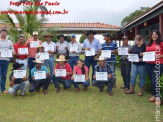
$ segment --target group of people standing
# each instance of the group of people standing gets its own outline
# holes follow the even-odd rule
[[[20,35],[17,43],[13,44],[11,41],[6,38],[8,33],[6,28],[2,28],[0,33],[1,37],[0,42],[0,54],[5,49],[12,51],[12,55],[15,57],[16,61],[13,65],[13,72],[9,75],[10,85],[8,92],[7,92],[5,87],[6,79],[9,63],[9,57],[0,57],[0,77],[1,92],[5,94],[10,93],[14,94],[14,96],[17,96],[17,91],[21,90],[20,96],[25,96],[25,92],[30,82],[29,92],[33,92],[35,91],[39,92],[42,86],[44,94],[48,93],[47,89],[50,83],[54,83],[57,93],[61,92],[60,91],[60,84],[63,84],[64,89],[70,88],[72,83],[74,85],[76,93],[80,91],[79,83],[84,87],[84,91],[87,91],[87,87],[90,85],[90,81],[92,81],[92,85],[98,87],[101,93],[103,91],[105,86],[108,86],[107,91],[110,96],[113,96],[112,88],[115,87],[116,79],[115,71],[116,59],[116,54],[120,56],[120,60],[121,74],[123,79],[124,85],[122,88],[126,94],[134,94],[137,76],[139,75],[139,85],[140,89],[137,96],[143,96],[143,90],[145,86],[145,82],[146,72],[148,73],[149,78],[151,82],[152,90],[152,97],[147,101],[151,102],[155,102],[155,104],[161,104],[160,99],[161,95],[156,92],[161,88],[157,85],[158,78],[160,78],[163,71],[163,42],[161,38],[160,32],[158,30],[154,30],[151,35],[151,38],[146,45],[141,35],[136,35],[135,40],[135,46],[128,45],[128,37],[124,36],[122,39],[123,45],[120,47],[117,46],[116,42],[111,40],[111,34],[107,33],[103,35],[105,42],[101,45],[99,40],[93,36],[97,33],[91,30],[86,33],[87,39],[84,40],[83,45],[76,41],[76,35],[74,34],[71,35],[71,43],[66,41],[67,37],[62,34],[57,37],[59,42],[55,43],[52,40],[53,37],[50,32],[44,35],[45,41],[43,42],[38,39],[38,32],[33,32],[33,38],[26,41],[25,44],[24,36]],[[127,48],[129,54],[138,54],[139,61],[137,62],[129,61],[129,55],[119,55],[118,51],[119,47],[120,48]],[[29,69],[29,77],[25,76],[22,78],[14,78],[14,71],[23,69],[27,71],[27,66]],[[144,52],[152,52],[153,50],[156,54],[156,61],[143,61]],[[41,79],[36,78],[36,73],[41,71],[45,72],[45,77]],[[19,51],[20,48],[27,48],[28,52],[25,54],[20,54]],[[85,61],[81,60],[79,57],[82,52],[85,52]],[[103,55],[103,51],[110,51],[110,57],[106,57],[107,54]],[[81,82],[76,80],[78,75],[84,77]],[[92,66],[92,77],[90,80],[89,76],[90,66]],[[49,55],[47,59],[41,58],[43,53]],[[99,80],[99,74],[102,77]],[[56,66],[54,67],[55,62],[57,62]],[[49,66],[50,72],[47,71]],[[61,72],[59,77],[58,72]],[[55,54],[57,58],[55,61]]]

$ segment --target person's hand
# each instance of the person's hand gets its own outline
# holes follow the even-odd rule
[[[84,49],[86,50],[90,50],[90,48],[88,47],[86,48]]]
[[[88,81],[88,77],[87,78],[86,76],[85,81]]]
[[[28,79],[28,77],[24,76],[23,79],[25,81],[29,80]]]
[[[12,81],[15,81],[15,77],[13,75],[11,78]]]
[[[26,57],[30,56],[28,55],[30,54],[25,54]]]
[[[108,75],[109,80],[112,76],[111,74],[108,74]]]
[[[51,75],[48,73],[47,72],[46,77],[49,77]]]
[[[159,54],[156,54],[156,58],[162,58],[163,56]]]
[[[142,62],[144,60],[141,58],[140,57],[139,62]]]
[[[94,74],[93,79],[96,80],[96,76]]]
[[[71,53],[76,53],[76,51],[71,51]]]
[[[98,59],[96,55],[94,58],[94,61],[97,61]]]
[[[16,52],[14,51],[11,53],[14,55],[16,55]]]
[[[59,46],[56,46],[56,50],[60,49],[59,48]]]
[[[35,81],[35,77],[32,77],[32,80]]]
[[[142,52],[138,55],[143,56],[143,53]]]
[[[66,45],[65,49],[68,50],[68,47]]]
[[[74,80],[74,76],[72,76],[71,79]]]

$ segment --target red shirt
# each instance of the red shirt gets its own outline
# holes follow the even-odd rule
[[[15,43],[14,46],[15,52],[18,53],[18,48],[28,48],[28,47],[24,42],[21,46],[19,43]],[[19,56],[15,56],[16,59],[26,59],[28,57],[25,55],[21,55]]]
[[[160,45],[156,45],[156,42],[153,42],[153,43],[150,47],[146,46],[146,52],[150,52],[154,51],[157,53],[155,54],[163,55],[163,43],[162,41]],[[160,64],[163,64],[163,58],[158,58],[157,57],[156,61],[150,61],[146,62],[149,63],[157,64],[156,63],[157,60],[158,62],[159,60]]]
[[[59,63],[58,63],[55,68],[56,69],[66,69],[66,72],[72,73],[72,71],[71,66],[67,63],[66,62],[64,67],[61,67]],[[66,79],[70,80],[70,75],[65,76],[67,77],[61,77],[62,79]]]

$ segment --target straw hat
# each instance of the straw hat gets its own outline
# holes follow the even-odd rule
[[[37,49],[38,48],[44,48],[43,45],[38,45]]]
[[[40,59],[38,58],[36,59],[34,59],[36,60],[32,62],[41,64],[44,62]]]
[[[106,59],[104,56],[100,56],[98,60],[99,61],[107,60]]]
[[[38,33],[39,32],[35,31],[34,30],[33,35],[38,35]]]
[[[66,60],[65,60],[65,56],[64,55],[60,55],[58,60],[57,58],[56,61],[68,61]]]
[[[52,38],[55,37],[50,34],[52,33],[47,33],[43,36],[44,38],[48,37]]]

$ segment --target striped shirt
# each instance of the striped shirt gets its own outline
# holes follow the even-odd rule
[[[115,41],[111,41],[108,45],[105,41],[102,45],[102,50],[112,50],[110,51],[114,50],[117,50],[118,49],[117,44]],[[115,53],[111,53],[111,58],[109,58],[105,61],[108,62],[115,62],[116,60]]]
[[[80,54],[82,50],[81,49],[81,44],[79,42],[75,42],[73,45],[71,42],[69,42],[68,47],[69,52],[69,56],[79,56],[79,54]],[[76,53],[72,53],[71,51],[76,51]]]

